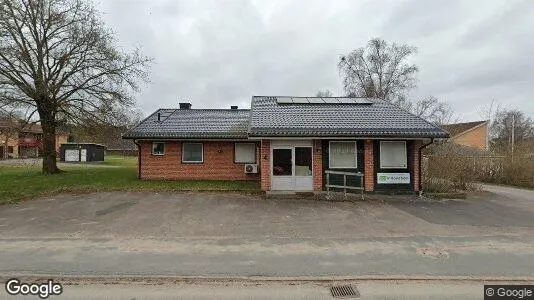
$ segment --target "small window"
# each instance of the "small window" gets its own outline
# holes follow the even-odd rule
[[[352,141],[333,141],[329,143],[329,168],[357,168],[357,159],[356,142]]]
[[[182,162],[187,163],[202,163],[203,161],[203,144],[201,143],[183,143],[182,150]]]
[[[152,145],[152,154],[155,155],[164,155],[165,153],[165,143],[163,142],[154,142]]]
[[[235,155],[234,159],[235,163],[255,163],[256,161],[256,147],[254,143],[235,143]]]
[[[8,154],[13,154],[14,151],[14,147],[12,146],[8,146]]]
[[[385,169],[403,169],[407,168],[407,156],[406,141],[380,141],[380,168]]]

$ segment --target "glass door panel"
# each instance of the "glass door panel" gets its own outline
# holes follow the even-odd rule
[[[311,176],[312,174],[312,148],[310,147],[295,147],[295,175],[298,176]]]
[[[292,169],[292,149],[273,149],[273,176],[290,176],[293,174]]]

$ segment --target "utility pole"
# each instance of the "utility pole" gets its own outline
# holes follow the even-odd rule
[[[514,151],[515,133],[515,115],[512,114],[512,124],[511,141],[511,160],[513,164],[514,158]]]

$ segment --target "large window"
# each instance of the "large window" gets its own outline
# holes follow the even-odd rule
[[[403,169],[407,168],[407,156],[406,141],[380,141],[380,168],[385,169]]]
[[[165,143],[163,142],[153,142],[152,147],[152,154],[155,155],[164,155],[165,153]]]
[[[329,144],[329,168],[357,168],[357,153],[356,149],[357,145],[355,141],[331,141]]]
[[[203,161],[203,144],[201,143],[183,143],[182,150],[182,162],[187,163],[202,163]]]
[[[256,161],[256,147],[254,143],[236,143],[235,146],[235,155],[234,159],[235,163],[255,163]]]

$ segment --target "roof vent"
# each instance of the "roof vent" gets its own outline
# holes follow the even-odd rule
[[[182,109],[191,109],[191,105],[192,107],[191,103],[179,103],[179,108]]]
[[[231,106],[232,111],[233,110],[237,110],[238,108],[238,106]]]
[[[161,120],[161,115],[158,111],[157,116],[157,121],[160,122]]]

